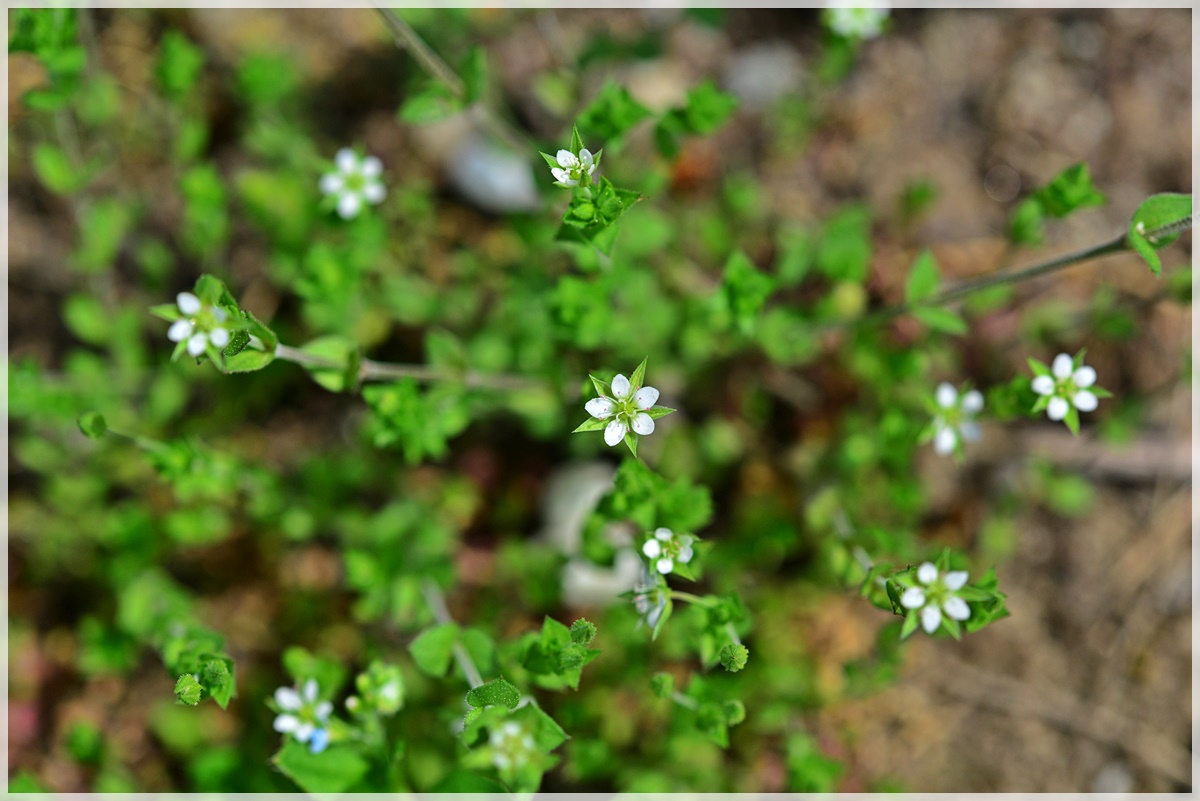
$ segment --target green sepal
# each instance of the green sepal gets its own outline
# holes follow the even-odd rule
[[[571,432],[574,433],[596,431],[605,429],[612,419],[605,419],[589,418]]]
[[[624,442],[629,449],[632,455],[637,459],[637,452],[638,436],[630,431],[627,431],[624,438]]]
[[[178,320],[183,316],[176,304],[170,303],[166,304],[161,304],[149,307],[148,311],[153,315],[169,322],[174,322]]]
[[[901,640],[907,639],[919,627],[919,615],[918,610],[910,610],[907,614],[899,636]]]
[[[676,411],[676,409],[659,405],[656,405],[642,411],[653,419],[658,419]]]
[[[1078,436],[1080,429],[1079,411],[1072,405],[1063,420],[1066,425],[1073,435]]]
[[[577,126],[573,125],[572,128],[572,134],[570,148],[571,152],[577,156],[584,147],[581,137],[578,130]]]
[[[642,387],[648,359],[646,356],[635,370],[630,379],[630,395],[634,394]]]
[[[952,618],[947,615],[943,614],[941,624],[954,639],[958,640],[962,640],[962,633],[958,621]]]
[[[599,397],[612,398],[612,392],[609,384],[589,374],[589,377]]]
[[[1052,375],[1052,372],[1047,365],[1031,357],[1026,359],[1029,366],[1036,376],[1047,375]]]

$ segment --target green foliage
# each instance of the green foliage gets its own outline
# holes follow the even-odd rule
[[[557,241],[588,244],[605,254],[610,254],[615,243],[618,230],[616,223],[641,198],[638,192],[616,188],[606,177],[601,177],[597,183],[595,189],[575,189],[556,235]]]
[[[1132,217],[1127,235],[1127,244],[1139,254],[1155,275],[1160,275],[1162,270],[1161,261],[1156,251],[1174,242],[1185,226],[1190,227],[1192,215],[1192,195],[1164,193],[1150,197],[1142,203]]]
[[[775,280],[758,270],[744,253],[739,251],[731,255],[724,268],[724,277],[721,287],[721,295],[726,310],[740,334],[750,337],[755,331],[761,318],[761,312],[765,303],[775,288]]]
[[[467,395],[463,389],[450,384],[441,384],[423,390],[414,379],[404,379],[391,384],[364,387],[362,397],[372,411],[370,434],[376,447],[399,447],[410,464],[417,464],[427,458],[440,459],[448,453],[448,442],[450,438],[462,432],[471,421]]]
[[[320,792],[335,793],[353,790],[369,771],[370,763],[354,749],[334,746],[314,755],[305,745],[289,739],[280,751],[273,757],[272,762],[278,770],[294,782],[304,792],[315,793]]]
[[[712,81],[705,81],[689,91],[684,105],[670,109],[659,118],[654,129],[654,140],[660,154],[669,159],[678,154],[681,137],[692,135],[706,136],[711,134],[727,121],[737,107],[737,101],[733,95],[720,91]]]
[[[103,415],[93,411],[84,414],[78,420],[78,425],[81,432],[90,439],[96,440],[103,439],[108,430],[106,421]]]
[[[155,76],[163,92],[168,98],[177,101],[186,96],[198,82],[204,65],[205,57],[203,51],[191,43],[179,30],[169,29],[161,40],[158,60],[155,66]]]
[[[635,100],[623,86],[609,79],[601,88],[591,103],[576,116],[576,124],[589,139],[606,142],[611,146],[639,122],[651,116],[651,112]]]
[[[1093,186],[1087,164],[1079,163],[1067,168],[1017,206],[1010,220],[1009,237],[1013,242],[1021,244],[1039,244],[1043,237],[1044,220],[1048,218],[1062,218],[1079,209],[1107,204],[1107,197]]]

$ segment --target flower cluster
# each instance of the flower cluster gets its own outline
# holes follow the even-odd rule
[[[961,442],[978,440],[980,434],[979,427],[973,418],[983,409],[984,401],[982,394],[976,390],[970,390],[960,396],[959,391],[949,383],[943,382],[937,388],[935,396],[937,411],[930,428],[936,453],[947,455],[961,448]]]
[[[588,186],[591,182],[591,177],[599,163],[600,153],[594,155],[586,148],[580,148],[578,154],[566,149],[560,149],[551,163],[551,171],[557,185],[566,188],[572,188],[578,186]]]
[[[489,741],[492,751],[492,762],[500,771],[508,771],[529,761],[536,751],[535,739],[519,723],[510,720],[491,731]]]
[[[186,349],[190,356],[197,357],[204,353],[209,343],[219,350],[226,347],[230,340],[230,333],[222,324],[227,320],[227,313],[221,308],[203,303],[195,294],[182,292],[177,295],[176,300],[180,318],[174,321],[168,331],[168,337],[172,342],[181,343],[186,342]]]
[[[383,201],[386,191],[381,181],[382,165],[379,159],[373,156],[360,157],[353,149],[343,148],[335,156],[335,170],[321,176],[319,186],[322,193],[335,199],[336,211],[341,218],[349,220],[357,216],[364,204],[377,204]]]
[[[683,564],[689,563],[693,557],[694,553],[692,546],[694,539],[691,535],[683,534],[677,538],[671,530],[660,526],[655,532],[653,538],[647,539],[642,548],[643,554],[652,561],[656,570],[663,575],[669,574],[674,570],[676,562]]]
[[[1074,359],[1066,353],[1057,354],[1050,367],[1030,358],[1029,363],[1036,375],[1031,382],[1031,388],[1039,397],[1033,409],[1034,413],[1045,409],[1049,420],[1064,421],[1073,432],[1078,431],[1078,412],[1091,412],[1097,408],[1099,398],[1112,396],[1108,392],[1096,386],[1097,374],[1093,368],[1083,365],[1084,352],[1082,350]]]
[[[275,718],[273,726],[276,731],[285,734],[291,734],[299,743],[308,743],[311,753],[318,753],[324,750],[329,742],[328,720],[332,712],[332,704],[328,701],[318,701],[318,682],[310,677],[299,690],[282,686],[275,691],[274,699],[280,713]]]
[[[889,15],[889,9],[885,7],[855,7],[835,6],[826,9],[824,17],[826,26],[834,33],[847,39],[868,39],[877,37],[882,33],[884,21]]]
[[[943,614],[955,621],[964,621],[970,617],[970,609],[966,601],[956,594],[967,583],[968,573],[964,571],[949,571],[942,577],[934,563],[926,562],[918,567],[916,575],[918,586],[909,586],[900,597],[900,604],[908,610],[919,610],[921,626],[929,634],[934,633],[942,623]]]

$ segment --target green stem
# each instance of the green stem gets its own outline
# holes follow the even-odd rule
[[[741,646],[742,642],[733,625],[732,622],[726,622],[725,627],[726,632],[733,644]]]
[[[714,608],[718,605],[716,601],[712,600],[689,593],[672,589],[668,589],[668,594],[670,598],[677,600],[685,601],[708,608]]]
[[[420,382],[459,381],[469,388],[483,388],[518,391],[532,389],[537,383],[522,376],[506,374],[492,374],[469,371],[452,371],[424,365],[389,363],[363,359],[360,365],[358,376],[359,382],[410,379]],[[301,349],[279,344],[275,350],[275,358],[304,366],[336,370],[345,370],[345,363],[308,353]]]
[[[695,710],[698,708],[698,704],[695,699],[689,697],[684,695],[678,691],[674,691],[672,695],[672,700],[682,706],[691,710]]]
[[[437,622],[442,625],[454,623],[446,605],[445,599],[438,585],[430,579],[425,579],[422,584],[422,591],[426,601]],[[482,677],[466,649],[457,641],[452,650],[454,657],[472,689],[479,687],[484,683]]]

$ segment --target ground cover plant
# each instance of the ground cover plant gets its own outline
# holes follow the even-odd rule
[[[1190,232],[1189,77],[1172,71],[1190,45],[1184,13],[828,10],[15,10],[10,12],[10,790],[103,791],[712,791],[1189,789],[1189,717],[1169,699],[1135,714],[1111,698],[1176,697],[1190,689],[1177,568],[1186,562],[1186,430],[1176,410],[1190,404]],[[950,744],[964,713],[939,694],[913,704],[917,674],[976,710],[1016,709],[1068,737],[1073,769],[1039,775],[984,738],[1017,739],[1015,726],[987,717],[939,760],[911,743]],[[1036,693],[1022,679],[1072,636],[1079,609],[1085,687]],[[1080,100],[1069,87],[1110,80],[1104,101]],[[986,51],[998,26],[1010,26],[1009,50]]]

